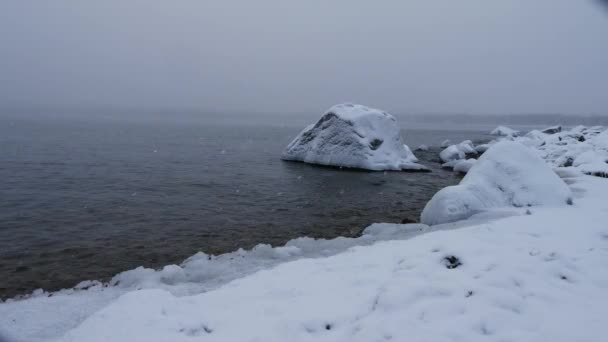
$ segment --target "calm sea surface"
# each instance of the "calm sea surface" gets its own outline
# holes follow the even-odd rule
[[[116,273],[142,265],[153,267],[179,262],[198,251],[217,254],[265,243],[279,245],[299,236],[326,238],[356,235],[369,224],[375,222],[399,222],[406,217],[417,218],[423,206],[437,190],[459,182],[459,175],[439,169],[437,146],[446,138],[456,142],[466,139],[483,140],[490,138],[479,131],[455,130],[409,129],[401,133],[412,149],[421,144],[436,146],[428,152],[416,152],[422,163],[432,168],[432,173],[368,172],[333,169],[279,160],[282,150],[303,127],[259,124],[185,123],[146,123],[111,121],[88,122],[63,119],[16,120],[0,119],[0,298],[28,293],[37,288],[53,290],[72,286],[85,279],[107,279]]]

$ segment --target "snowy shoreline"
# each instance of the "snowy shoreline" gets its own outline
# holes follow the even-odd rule
[[[179,341],[199,336],[214,340],[247,340],[255,337],[265,340],[369,340],[413,337],[440,340],[471,340],[491,338],[497,340],[594,340],[602,326],[599,318],[606,314],[606,300],[599,291],[608,289],[608,274],[600,265],[607,252],[608,231],[601,225],[608,217],[607,180],[582,173],[602,175],[603,137],[593,144],[574,136],[570,147],[558,151],[565,138],[555,135],[533,145],[531,136],[519,142],[538,150],[549,164],[559,168],[558,172],[570,186],[575,198],[573,206],[547,206],[527,208],[502,207],[472,216],[465,220],[435,226],[380,224],[369,226],[361,238],[339,238],[331,240],[296,239],[281,247],[259,246],[250,251],[239,251],[216,257],[200,253],[186,260],[181,266],[171,265],[157,271],[140,268],[116,275],[110,288],[95,282],[83,282],[79,287],[49,295],[39,291],[28,299],[0,303],[0,332],[12,340],[114,341],[139,339]],[[554,160],[565,159],[571,149],[587,159],[556,165]],[[586,323],[569,330],[557,322],[566,318]],[[600,295],[587,304],[587,292]],[[261,262],[254,265],[247,262],[250,256]],[[605,130],[591,135],[606,136]]]

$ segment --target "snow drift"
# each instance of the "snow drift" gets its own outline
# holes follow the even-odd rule
[[[353,104],[340,104],[329,109],[316,123],[305,128],[287,147],[282,156],[282,160],[297,161],[321,165],[364,169],[377,171],[382,170],[415,170],[424,171],[429,170],[424,166],[416,163],[416,159],[407,147],[403,143],[400,133],[400,128],[393,116],[383,111]]]
[[[516,142],[502,141],[491,146],[470,169],[459,185],[447,187],[439,191],[426,205],[421,215],[421,222],[430,225],[442,224],[461,220],[488,209],[512,206],[519,207],[542,205],[564,205],[572,202],[572,195],[570,189],[534,151]]]

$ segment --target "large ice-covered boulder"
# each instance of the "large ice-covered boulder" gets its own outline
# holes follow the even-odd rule
[[[435,194],[425,207],[421,216],[421,223],[432,225],[452,222],[464,219],[488,209],[506,207],[523,207],[541,205],[563,205],[572,203],[572,195],[570,189],[540,157],[532,150],[517,142],[503,141],[492,145],[470,169],[459,185],[446,187]]]
[[[400,135],[400,128],[395,118],[386,112],[354,104],[341,104],[332,107],[314,124],[307,127],[289,144],[283,154],[281,159],[331,166],[366,169],[371,170],[407,170],[428,171],[426,167],[416,163],[417,160],[409,148],[404,144]]]

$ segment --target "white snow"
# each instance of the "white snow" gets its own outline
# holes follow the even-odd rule
[[[501,139],[507,139],[515,141],[535,149],[540,156],[550,165],[555,168],[574,166],[580,171],[586,174],[601,176],[607,176],[608,166],[607,162],[608,150],[608,131],[600,126],[596,126],[588,128],[584,126],[577,126],[569,130],[564,130],[559,126],[544,129],[550,131],[556,131],[552,134],[547,134],[537,130],[534,130],[521,137],[507,137]]]
[[[475,147],[475,151],[479,154],[484,153],[489,148],[490,144],[481,144],[476,146]]]
[[[471,168],[477,161],[476,159],[470,158],[469,159],[457,161],[453,167],[454,172],[467,173]]]
[[[354,104],[340,104],[331,108],[320,118],[318,122],[305,128],[287,147],[282,156],[283,160],[298,161],[320,165],[366,169],[371,170],[428,170],[425,166],[418,164],[410,149],[405,146],[400,135],[400,128],[393,116],[383,111]]]
[[[474,214],[494,208],[500,208],[512,206],[519,207],[542,205],[565,205],[572,201],[572,195],[567,186],[535,152],[521,144],[515,142],[503,141],[491,146],[479,159],[463,179],[459,185],[447,187],[439,191],[426,205],[421,215],[421,223],[432,225],[451,222],[468,218]]]
[[[441,166],[448,168],[453,167],[456,163],[456,161],[465,159],[467,155],[477,155],[478,152],[473,144],[471,140],[466,140],[458,144],[449,146],[440,152],[439,157],[445,163]]]
[[[442,161],[447,163],[448,162],[456,160],[460,160],[465,158],[465,152],[464,152],[460,149],[459,149],[457,145],[450,145],[442,151],[441,151],[439,156]]]
[[[491,131],[490,133],[491,135],[502,136],[516,136],[520,133],[518,131],[505,126],[498,126],[498,127]]]
[[[403,144],[403,148],[405,151],[405,158],[411,162],[417,163],[419,161],[418,159],[407,145]]]
[[[193,296],[177,297],[164,290],[152,289],[129,292],[89,317],[80,325],[63,336],[60,341],[204,341],[513,341],[521,342],[554,341],[561,342],[582,341],[595,342],[604,340],[606,315],[608,311],[608,269],[604,266],[608,253],[608,228],[602,223],[608,221],[608,202],[604,200],[608,182],[599,178],[580,176],[570,181],[581,197],[574,206],[559,208],[533,208],[528,216],[520,208],[521,214],[454,230],[436,231],[407,240],[394,240],[356,248],[328,258],[304,259],[284,264],[234,281],[216,290]]]

